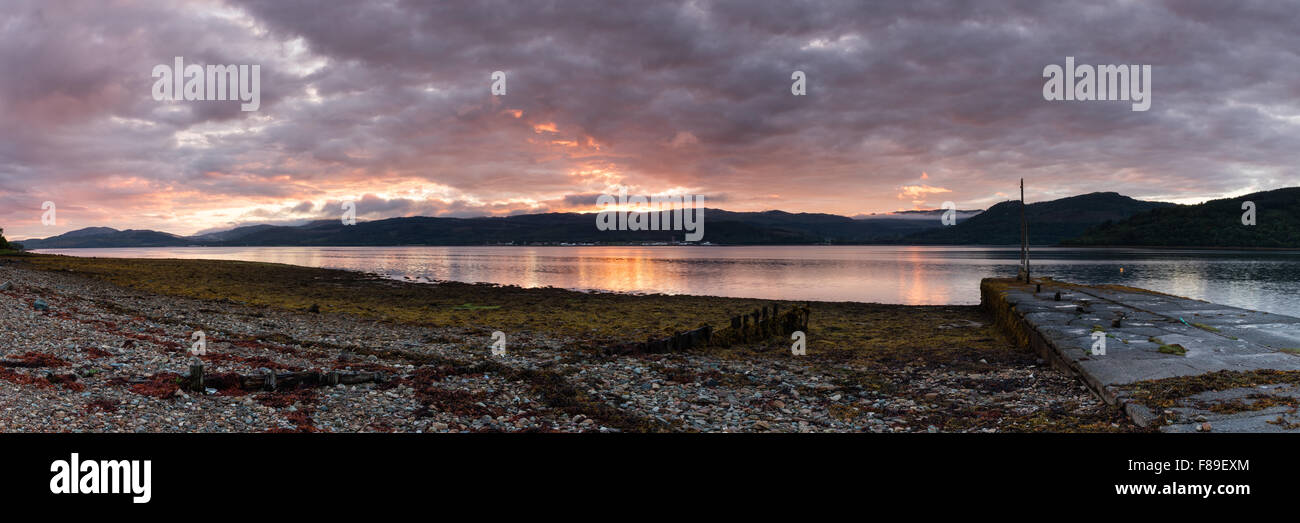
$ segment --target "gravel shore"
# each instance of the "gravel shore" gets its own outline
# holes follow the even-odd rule
[[[1136,429],[1070,377],[1047,367],[1030,355],[992,361],[967,357],[961,365],[900,363],[887,369],[791,357],[787,341],[773,340],[766,356],[739,359],[734,354],[610,355],[572,348],[577,340],[535,332],[507,333],[507,354],[492,356],[490,331],[479,325],[432,326],[378,321],[340,313],[314,313],[145,293],[75,274],[38,270],[5,259],[0,264],[0,432],[260,432],[264,431],[405,432],[520,431],[565,432],[690,431],[768,432],[889,432],[1081,430],[1127,431]],[[205,333],[206,354],[200,357],[208,374],[278,371],[382,372],[389,379],[377,384],[341,385],[264,392],[233,389],[186,392],[176,385],[196,357],[189,352],[194,331]],[[971,321],[936,328],[981,328],[978,315]]]

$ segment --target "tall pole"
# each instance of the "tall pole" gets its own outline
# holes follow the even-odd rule
[[[1021,279],[1026,283],[1030,283],[1029,256],[1027,226],[1027,220],[1025,212],[1026,206],[1024,196],[1024,183],[1023,178],[1020,181],[1020,190],[1021,196],[1020,200],[1021,236],[1021,267],[1020,271]]]

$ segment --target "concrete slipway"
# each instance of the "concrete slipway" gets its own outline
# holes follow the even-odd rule
[[[1059,367],[1072,371],[1107,402],[1123,409],[1141,426],[1159,425],[1164,432],[1293,432],[1300,431],[1300,414],[1283,402],[1300,397],[1300,388],[1288,383],[1256,384],[1205,392],[1178,399],[1173,405],[1151,407],[1135,400],[1132,387],[1135,383],[1172,377],[1205,375],[1221,371],[1300,370],[1300,318],[1243,309],[1140,289],[1115,286],[1081,286],[1039,278],[1028,284],[1005,279],[986,279],[981,283],[982,302],[1020,342],[1029,344]],[[1104,341],[1104,354],[1094,348],[1098,341]]]

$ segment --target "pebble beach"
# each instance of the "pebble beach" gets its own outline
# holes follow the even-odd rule
[[[505,355],[493,355],[481,325],[433,325],[376,320],[350,314],[279,309],[223,299],[202,299],[142,292],[78,274],[37,269],[17,260],[0,258],[0,431],[11,432],[985,432],[1049,430],[1128,431],[1137,430],[1070,376],[1054,370],[1027,352],[968,353],[936,363],[902,361],[881,367],[790,356],[784,340],[772,340],[760,357],[738,357],[734,352],[618,355],[574,348],[579,340],[539,331],[510,333]],[[257,391],[215,387],[198,392],[181,386],[190,365],[201,362],[209,375],[296,371],[370,372],[385,376],[381,382]],[[945,329],[985,329],[984,320],[970,307],[972,318],[934,327]],[[193,354],[194,331],[204,331],[204,355]]]

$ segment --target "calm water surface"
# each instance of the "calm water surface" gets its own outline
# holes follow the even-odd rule
[[[54,249],[41,251],[79,256],[248,260],[365,271],[396,278],[511,284],[528,287],[551,286],[571,289],[645,293],[691,294],[791,300],[852,301],[909,304],[978,304],[978,282],[983,277],[1015,275],[1019,248],[924,246],[728,246],[422,247],[210,247],[176,248]],[[1252,309],[1300,316],[1300,252],[1202,251],[1179,250],[1034,248],[1031,263],[1035,274],[1081,283],[1118,283]]]

